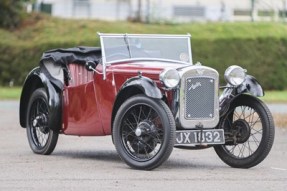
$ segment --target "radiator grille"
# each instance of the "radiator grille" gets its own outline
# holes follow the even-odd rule
[[[209,119],[214,117],[214,102],[215,96],[214,98],[215,92],[215,81],[213,78],[203,77],[197,77],[195,78],[187,78],[185,84],[186,85],[185,92],[185,117],[187,120],[198,119]]]

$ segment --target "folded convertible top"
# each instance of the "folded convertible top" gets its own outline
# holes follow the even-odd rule
[[[49,78],[51,82],[61,89],[63,89],[65,80],[67,82],[71,79],[70,74],[68,67],[68,65],[72,63],[75,64],[79,64],[84,65],[88,61],[94,61],[98,63],[101,58],[101,48],[95,47],[73,47],[75,48],[59,49],[55,49],[44,52],[40,61],[40,68],[43,73]]]
[[[101,48],[97,47],[88,47],[80,46],[82,47],[78,47],[63,49],[55,49],[44,52],[41,59],[40,63],[41,63],[46,60],[52,61],[53,63],[58,64],[63,66],[67,65],[71,63],[85,64],[87,60],[88,61],[98,61],[101,57]]]

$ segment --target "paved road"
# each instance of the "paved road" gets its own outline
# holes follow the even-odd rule
[[[175,149],[167,162],[159,168],[152,171],[140,171],[131,169],[120,160],[112,144],[110,137],[82,137],[60,136],[58,144],[53,154],[49,156],[36,155],[31,152],[26,139],[25,129],[21,128],[18,123],[18,103],[14,100],[13,101],[0,102],[0,133],[0,190],[96,190],[174,190],[230,190],[234,191],[239,190],[274,190],[278,191],[287,189],[287,129],[277,128],[275,143],[270,155],[259,166],[249,169],[237,169],[231,168],[221,162],[212,149],[193,151]]]
[[[268,106],[272,113],[274,113],[287,114],[287,104],[274,103],[272,104],[268,104]]]

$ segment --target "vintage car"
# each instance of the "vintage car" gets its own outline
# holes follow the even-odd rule
[[[40,61],[40,66],[33,69],[28,75],[24,84],[20,100],[20,125],[26,129],[29,144],[34,153],[46,155],[51,154],[56,146],[59,134],[82,136],[98,136],[113,135],[111,139],[121,159],[129,166],[136,169],[150,170],[159,166],[168,159],[174,147],[191,150],[213,147],[218,156],[227,164],[236,168],[250,168],[263,161],[271,149],[274,139],[274,125],[271,113],[266,106],[258,97],[265,95],[262,87],[254,77],[246,74],[246,70],[236,65],[229,66],[225,72],[224,77],[227,84],[219,87],[219,75],[216,70],[198,63],[193,64],[190,40],[190,35],[164,35],[112,34],[98,33],[102,48],[92,47],[81,47],[51,50],[44,53]]]

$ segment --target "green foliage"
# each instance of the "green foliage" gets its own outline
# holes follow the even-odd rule
[[[217,69],[222,77],[225,69],[229,66],[234,64],[242,66],[247,69],[249,74],[255,76],[265,89],[274,90],[286,89],[287,87],[287,26],[279,23],[217,23],[195,24],[153,24],[147,25],[138,23],[120,22],[108,22],[93,20],[73,20],[57,19],[41,15],[35,15],[25,23],[31,23],[20,30],[16,30],[12,32],[0,29],[0,85],[7,85],[13,78],[16,85],[22,85],[25,78],[28,73],[33,67],[38,66],[39,59],[44,51],[55,48],[65,48],[77,46],[99,46],[99,39],[96,32],[125,33],[155,33],[184,34],[189,33],[193,36],[191,42],[194,62],[199,61],[203,64]],[[221,81],[224,84],[223,78]]]
[[[267,37],[265,38],[261,37],[256,39],[228,39],[206,40],[192,40],[194,61],[199,61],[218,70],[220,74],[224,74],[226,68],[231,65],[239,65],[246,69],[248,74],[254,76],[260,82],[264,89],[273,90],[282,90],[287,88],[287,38],[275,38]],[[221,82],[223,82],[223,75],[221,75]]]
[[[0,3],[0,27],[7,28],[11,29],[16,27],[20,24],[23,19],[24,15],[24,8],[23,3],[28,0],[1,0]]]

